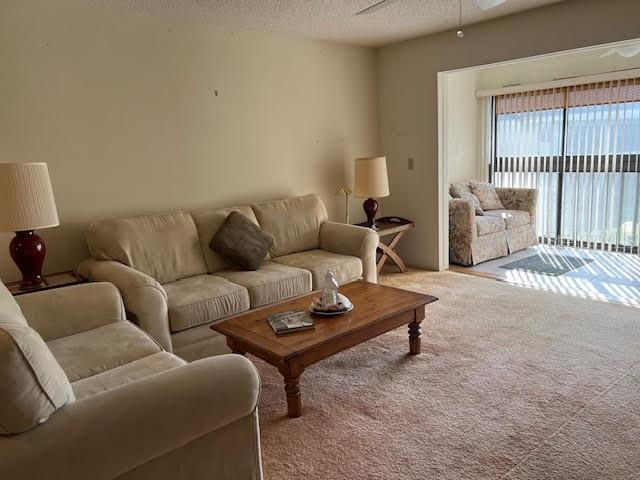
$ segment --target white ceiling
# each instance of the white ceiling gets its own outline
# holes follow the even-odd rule
[[[456,28],[458,21],[458,0],[400,0],[374,13],[356,16],[357,12],[373,4],[378,0],[81,0],[88,5],[115,8],[144,14],[182,18],[193,18],[217,25],[297,34],[320,39],[371,46],[377,46],[426,34]],[[482,11],[470,0],[462,0],[463,24],[469,24],[503,16],[557,2],[563,0],[508,0],[503,4],[487,11]]]
[[[529,84],[617,71],[623,71],[633,69],[640,69],[640,41],[629,41],[621,43],[591,48],[584,50],[568,52],[499,65],[478,68],[476,72],[475,83],[475,89],[493,89],[503,87],[508,85]]]

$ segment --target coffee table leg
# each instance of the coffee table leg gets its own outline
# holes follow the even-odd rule
[[[287,363],[280,368],[280,371],[284,378],[286,396],[287,400],[288,416],[291,418],[296,418],[302,416],[302,406],[300,388],[300,377],[304,369],[295,361],[291,361],[293,362]]]
[[[287,401],[288,415],[291,418],[296,418],[301,416],[302,412],[302,405],[300,392],[299,377],[285,377],[285,389]]]
[[[421,323],[424,318],[425,314],[424,306],[419,308],[414,311],[415,317],[413,321],[408,324],[409,342],[410,350],[410,354],[416,355],[421,353],[421,342],[420,338],[421,332]]]
[[[421,335],[420,323],[412,322],[408,325],[409,334],[410,354],[415,355],[420,354],[421,350],[421,346],[420,333]]]
[[[237,344],[232,337],[227,337],[227,346],[231,349],[232,353],[241,355],[245,356],[246,354]]]

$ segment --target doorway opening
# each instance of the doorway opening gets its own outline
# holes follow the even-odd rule
[[[530,217],[539,244],[467,268],[451,265],[454,269],[519,284],[587,297],[640,305],[640,69],[640,41],[636,40],[440,74],[440,160],[443,173],[443,222],[448,228],[449,184],[473,180],[489,182],[498,188],[537,190],[537,204]],[[549,276],[558,266],[574,264],[574,268]],[[447,265],[450,239],[445,238]]]

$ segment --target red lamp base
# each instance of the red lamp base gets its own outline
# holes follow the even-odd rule
[[[367,217],[367,226],[370,228],[375,228],[375,219],[378,209],[378,202],[373,198],[369,198],[363,202],[363,208]]]
[[[26,290],[42,288],[49,284],[42,275],[42,267],[46,252],[45,242],[32,230],[16,232],[15,236],[10,243],[10,254],[23,276],[20,286],[20,290]]]

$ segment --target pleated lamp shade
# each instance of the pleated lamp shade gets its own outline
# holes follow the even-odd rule
[[[59,225],[59,221],[53,192],[46,163],[0,163],[0,232],[11,232],[26,231],[51,227]]]
[[[355,175],[354,196],[361,198],[365,198],[369,197],[374,198],[386,197],[390,194],[388,181],[387,170],[386,157],[370,157],[366,158],[360,158],[355,160]]]

